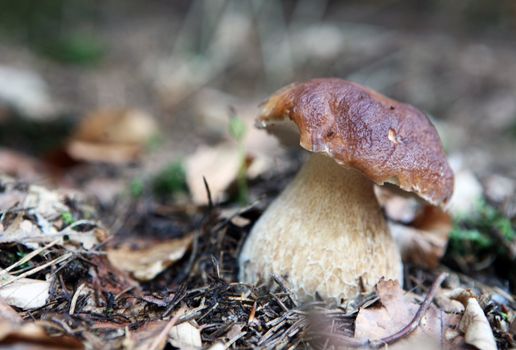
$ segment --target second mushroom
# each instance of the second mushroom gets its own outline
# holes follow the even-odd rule
[[[453,191],[453,174],[448,163],[437,132],[425,114],[412,106],[395,101],[360,85],[340,79],[317,79],[302,83],[291,84],[274,94],[264,105],[256,124],[285,140],[286,130],[297,130],[300,146],[313,153],[295,178],[270,206],[255,224],[243,248],[240,258],[240,279],[245,282],[255,283],[259,281],[270,282],[274,274],[285,277],[292,292],[300,300],[311,299],[316,296],[341,302],[361,292],[370,291],[381,277],[402,280],[402,264],[398,250],[382,214],[373,190],[373,184],[390,183],[415,194],[434,205],[441,205],[447,202]]]

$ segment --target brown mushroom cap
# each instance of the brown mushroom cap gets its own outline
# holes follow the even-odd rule
[[[453,173],[447,161],[438,133],[426,115],[413,106],[395,101],[369,89],[352,82],[333,78],[317,79],[302,83],[294,83],[278,91],[263,106],[262,113],[257,120],[257,124],[266,127],[272,124],[290,119],[297,125],[300,135],[300,145],[308,151],[325,153],[341,165],[356,168],[377,184],[392,183],[398,185],[402,190],[413,192],[434,205],[445,204],[452,195],[454,182]]]

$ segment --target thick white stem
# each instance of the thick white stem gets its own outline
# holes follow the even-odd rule
[[[363,291],[370,291],[376,282],[382,277],[390,279],[402,279],[402,266],[398,250],[385,222],[373,190],[373,184],[358,171],[340,166],[327,156],[314,154],[304,166],[293,181],[268,208],[254,226],[243,248],[240,258],[240,279],[245,282],[254,283],[261,281],[270,282],[273,273],[286,277],[292,291],[300,300],[313,298],[316,293],[325,298],[334,298],[338,303]]]

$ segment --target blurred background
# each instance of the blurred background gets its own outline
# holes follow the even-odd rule
[[[61,185],[82,186],[81,181],[92,176],[84,168],[70,176],[80,162],[128,163],[143,162],[129,177],[134,178],[138,172],[154,174],[178,160],[186,162],[191,153],[235,138],[227,130],[234,116],[242,119],[249,133],[260,102],[284,84],[316,77],[335,76],[359,82],[392,97],[412,104],[427,112],[435,121],[456,170],[466,169],[487,188],[491,185],[496,201],[510,201],[506,208],[513,217],[516,170],[516,3],[512,1],[463,0],[375,1],[288,0],[284,1],[217,0],[169,1],[104,1],[101,5],[87,0],[1,0],[0,8],[0,170],[33,181],[45,181],[57,174]],[[270,141],[250,140],[245,146],[259,148]],[[153,152],[142,158],[142,147]],[[37,170],[50,167],[51,172]]]
[[[491,294],[503,307],[491,308],[490,319],[504,344],[509,323],[516,329],[504,305],[513,305],[516,276],[516,0],[381,0],[174,0],[133,1],[115,0],[0,0],[0,236],[9,230],[21,234],[21,220],[9,220],[33,209],[21,194],[32,191],[42,198],[36,209],[53,209],[55,200],[39,187],[25,184],[44,185],[63,195],[66,210],[52,214],[52,222],[59,232],[91,218],[108,233],[94,247],[105,250],[114,266],[137,273],[151,291],[166,289],[189,279],[189,288],[197,288],[221,270],[226,282],[236,281],[236,259],[245,236],[266,205],[285,187],[301,164],[303,152],[286,152],[274,138],[252,126],[261,102],[284,84],[319,77],[337,77],[355,81],[427,112],[438,129],[455,173],[455,192],[446,213],[410,199],[378,190],[377,194],[405,261],[405,289],[427,293],[421,281],[432,282],[437,266],[459,272],[469,288],[478,281],[497,289]],[[18,256],[12,245],[0,245],[0,257]],[[89,202],[86,209],[67,192],[85,194]],[[39,216],[25,214],[23,222],[39,228]],[[158,267],[148,274],[146,258],[155,258]],[[447,286],[452,290],[460,285],[456,276]],[[2,259],[0,267],[5,268],[16,262]],[[106,302],[106,315],[111,315],[111,302]],[[5,180],[5,174],[20,181]]]

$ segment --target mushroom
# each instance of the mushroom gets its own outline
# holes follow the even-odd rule
[[[288,130],[296,130],[296,136],[302,148],[312,153],[295,178],[273,202],[254,225],[243,247],[239,258],[240,280],[247,283],[270,282],[274,275],[284,276],[289,288],[298,300],[312,299],[316,296],[341,302],[361,292],[371,291],[380,278],[403,280],[402,264],[399,252],[386,223],[374,193],[373,184],[393,184],[405,191],[413,192],[433,205],[445,205],[453,191],[453,175],[436,130],[426,115],[411,105],[400,103],[355,83],[339,79],[316,79],[302,83],[294,83],[276,92],[263,106],[257,125],[280,137],[284,141],[288,141]]]

